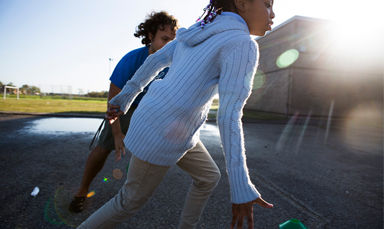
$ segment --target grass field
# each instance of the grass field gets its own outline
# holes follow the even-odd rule
[[[45,97],[41,98],[38,96],[34,96],[32,97],[22,97],[18,100],[15,98],[7,98],[6,100],[0,99],[0,111],[32,112],[55,113],[87,113],[104,114],[107,108],[107,98],[78,98],[70,100],[66,99]],[[244,110],[244,118],[251,119],[286,119],[280,116],[258,112]],[[218,103],[216,102],[211,105],[211,111],[218,111]],[[209,118],[216,118],[216,112],[210,112]]]
[[[68,96],[66,95],[63,96],[59,95],[46,95],[42,96],[36,95],[19,95],[19,98],[22,99],[26,99],[45,100],[58,100],[56,99],[62,100],[60,99],[68,100]],[[99,98],[80,96],[75,95],[69,100],[82,100],[101,101],[107,101],[107,98]],[[6,95],[6,99],[17,99],[17,97],[15,94],[9,95],[10,94]]]
[[[34,98],[30,99],[24,99],[20,98],[19,100],[11,98],[13,99],[0,100],[0,111],[7,111],[30,112],[58,113],[66,112],[85,113],[105,113],[107,106],[107,98],[105,101],[95,100],[79,100],[57,99],[51,99],[47,98],[41,99]]]

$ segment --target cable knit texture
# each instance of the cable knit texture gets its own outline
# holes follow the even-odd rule
[[[167,76],[162,80],[154,81],[146,95],[142,100],[132,117],[129,130],[124,141],[126,146],[134,155],[140,159],[157,165],[172,166],[191,148],[195,146],[199,138],[200,128],[205,122],[214,96],[219,92],[220,101],[217,119],[230,182],[231,194],[231,202],[236,203],[244,203],[254,200],[260,196],[249,177],[246,161],[243,132],[241,118],[244,105],[251,92],[254,76],[258,62],[258,45],[250,36],[247,26],[230,16],[218,15],[212,23],[206,25],[203,29],[198,27],[198,22],[187,29],[178,29],[176,39],[149,57],[125,86],[120,94],[113,98],[110,103],[118,106],[126,113],[134,99],[153,78],[165,67],[170,66]]]

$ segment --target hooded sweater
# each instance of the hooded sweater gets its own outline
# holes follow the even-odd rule
[[[214,96],[219,92],[219,107],[217,115],[217,120],[223,150],[225,157],[231,192],[231,202],[238,204],[252,201],[260,196],[250,179],[246,162],[243,131],[241,119],[243,106],[250,95],[259,55],[257,43],[250,36],[248,27],[231,16],[218,15],[212,22],[200,29],[198,22],[187,29],[182,28],[177,31],[176,38],[154,54],[150,55],[124,87],[121,92],[110,101],[111,104],[119,105],[121,110],[126,113],[134,99],[157,74],[165,67],[169,67],[168,75],[163,79],[154,81],[131,118],[129,130],[124,140],[125,145],[130,152],[140,159],[155,164],[165,166],[173,166],[190,149],[196,145],[199,139],[200,129],[205,122]]]

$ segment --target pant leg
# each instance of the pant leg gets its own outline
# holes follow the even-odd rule
[[[179,229],[184,229],[195,228],[198,222],[208,200],[211,194],[221,177],[220,171],[201,141],[199,141],[196,146],[190,150],[181,158],[177,164],[180,168],[189,174],[193,179],[193,180],[187,195],[182,212],[179,224]]]
[[[103,228],[108,229],[116,227],[139,211],[149,200],[169,169],[171,167],[156,165],[143,161],[132,155],[126,181],[125,183],[116,196],[90,216],[86,221],[81,224],[78,228],[96,229],[101,229]]]

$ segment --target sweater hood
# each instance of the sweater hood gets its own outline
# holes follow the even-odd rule
[[[236,18],[229,16],[217,15],[215,19],[210,23],[205,25],[204,28],[200,28],[200,22],[195,23],[187,29],[181,27],[177,32],[176,37],[179,42],[186,42],[190,46],[195,46],[203,42],[210,37],[225,31],[232,30],[239,30],[245,33],[250,34],[247,26],[240,22]]]

